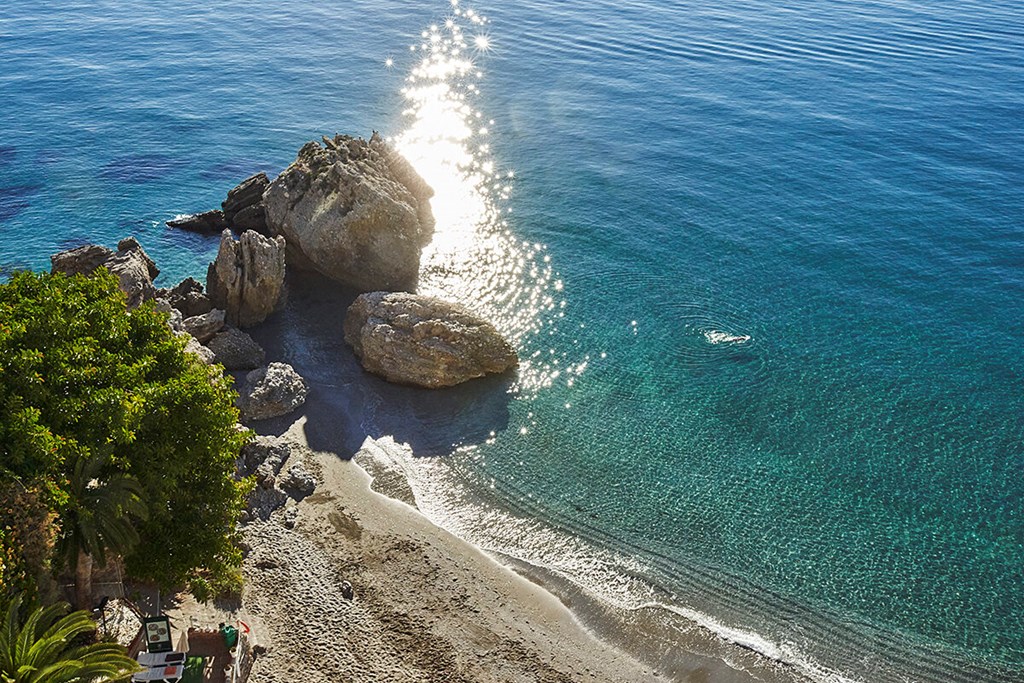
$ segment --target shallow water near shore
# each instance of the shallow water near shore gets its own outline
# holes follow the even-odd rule
[[[163,219],[216,206],[228,189],[251,171],[283,169],[306,140],[337,131],[367,136],[375,128],[397,139],[410,129],[408,77],[450,18],[462,29],[471,64],[454,84],[474,118],[457,144],[469,149],[479,207],[459,192],[453,224],[475,214],[487,228],[439,243],[423,274],[427,288],[480,308],[516,339],[525,362],[520,375],[427,398],[363,378],[328,324],[313,358],[348,358],[322,377],[322,392],[355,390],[362,401],[346,423],[322,420],[318,446],[353,452],[365,433],[409,442],[419,457],[403,471],[428,516],[481,545],[566,579],[621,610],[659,609],[665,629],[695,629],[692,647],[718,648],[692,623],[781,664],[775,671],[752,655],[736,665],[822,681],[1024,681],[1024,364],[1021,360],[1024,281],[1024,135],[1024,19],[1015,3],[746,2],[733,4],[587,1],[583,3],[481,3],[482,22],[446,4],[290,2],[256,13],[238,1],[196,10],[99,3],[17,3],[0,12],[0,270],[48,267],[48,254],[88,240],[110,244],[133,232],[164,269],[163,284],[204,272],[216,241],[166,230]]]

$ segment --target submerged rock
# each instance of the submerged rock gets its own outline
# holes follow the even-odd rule
[[[253,371],[248,374],[239,398],[239,406],[243,418],[249,420],[262,420],[289,414],[305,403],[307,388],[302,377],[288,364],[275,362]]]
[[[434,298],[404,293],[373,292],[359,296],[349,308],[344,323],[344,337],[354,350],[366,370],[392,382],[431,388],[450,386],[488,374],[504,372],[518,365],[518,357],[514,349],[491,324],[457,305]]]
[[[302,268],[316,270],[328,277],[363,291],[413,289],[418,275],[421,249],[431,240],[433,220],[428,201],[433,192],[405,160],[375,133],[369,141],[340,135],[332,139],[323,137],[324,145],[310,141],[300,151],[296,160],[269,185],[264,195],[267,223],[271,232],[287,237],[289,264]]]
[[[218,254],[214,262],[209,265],[207,276],[207,287],[211,301],[217,307],[225,310],[229,324],[247,327],[260,323],[276,309],[284,290],[285,266],[285,239],[279,236],[272,239],[250,230],[243,233],[238,241],[234,240],[230,231],[225,229],[222,234]]]
[[[206,345],[214,354],[215,362],[222,364],[226,370],[251,370],[263,365],[265,358],[265,353],[261,346],[247,334],[235,328],[228,328],[213,337]]]

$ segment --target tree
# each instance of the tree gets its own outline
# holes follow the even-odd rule
[[[107,550],[126,556],[137,544],[140,538],[133,523],[147,517],[148,510],[142,499],[142,488],[136,480],[124,474],[103,472],[108,458],[102,454],[89,457],[81,456],[76,460],[70,481],[69,502],[64,509],[59,551],[70,566],[75,566],[75,602],[78,609],[91,608],[91,579],[94,560],[105,565]]]
[[[147,512],[144,521],[137,521],[138,543],[125,559],[131,575],[156,581],[167,588],[190,584],[200,596],[236,584],[241,557],[237,545],[236,524],[249,483],[234,480],[236,458],[248,435],[236,429],[235,394],[219,366],[211,368],[184,351],[184,341],[169,329],[166,315],[147,303],[128,312],[115,278],[101,269],[91,277],[18,273],[0,287],[0,471],[39,484],[65,527],[77,508],[71,497],[76,463],[102,458],[105,477],[120,473],[137,480]]]
[[[0,626],[0,679],[5,683],[97,683],[118,680],[139,669],[138,664],[126,656],[123,648],[115,643],[97,642],[79,644],[96,630],[96,625],[83,610],[67,614],[67,605],[59,604],[47,608],[37,607],[29,611],[23,624],[19,617],[21,600],[18,596],[10,602],[3,622]]]

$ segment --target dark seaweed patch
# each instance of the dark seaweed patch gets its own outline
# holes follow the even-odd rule
[[[39,192],[42,186],[38,184],[26,184],[13,186],[0,187],[0,222],[4,222],[13,218],[30,206],[32,196]]]
[[[117,158],[105,165],[99,174],[104,179],[127,184],[139,184],[159,180],[168,176],[183,165],[183,161],[164,155],[151,155],[137,154]]]

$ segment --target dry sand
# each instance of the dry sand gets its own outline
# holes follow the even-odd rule
[[[356,463],[300,447],[293,451],[292,460],[302,458],[321,480],[314,494],[274,514],[268,522],[255,521],[244,528],[251,550],[243,566],[247,582],[241,609],[254,627],[256,641],[269,649],[256,660],[251,680],[258,682],[433,681],[478,682],[664,681],[627,655],[603,643],[587,632],[555,597],[429,521],[414,509],[370,490],[370,478]],[[352,583],[354,599],[342,598],[342,581]],[[294,429],[289,436],[302,439]]]

